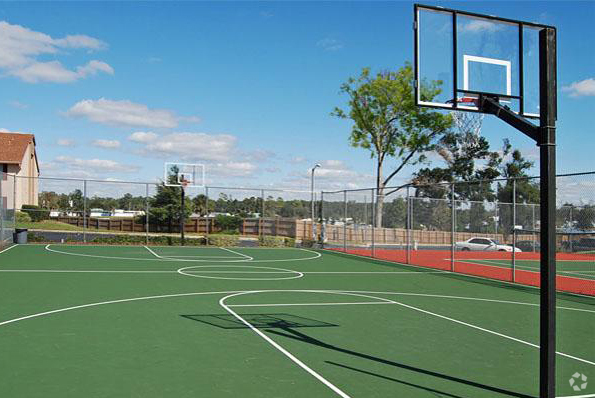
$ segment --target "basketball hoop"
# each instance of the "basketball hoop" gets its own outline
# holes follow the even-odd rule
[[[454,110],[450,113],[453,119],[453,121],[459,132],[467,137],[469,144],[474,146],[479,144],[479,140],[484,113],[465,112],[466,108],[478,108],[479,99],[475,97],[462,97],[448,102],[455,102],[462,105],[460,107],[461,110]]]

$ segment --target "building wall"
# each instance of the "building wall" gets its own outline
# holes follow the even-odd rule
[[[0,180],[2,201],[4,207],[10,209],[15,208],[19,209],[25,204],[34,205],[38,205],[38,192],[39,182],[38,178],[39,174],[34,153],[34,145],[31,143],[26,150],[20,167],[16,164],[8,164],[6,169],[9,175],[4,174]],[[15,181],[13,175],[17,174],[16,183],[16,193],[14,187]]]

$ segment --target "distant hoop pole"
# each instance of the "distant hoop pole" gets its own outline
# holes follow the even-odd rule
[[[181,197],[180,220],[180,230],[181,246],[185,246],[185,189],[188,185],[188,181],[182,179],[181,184]]]

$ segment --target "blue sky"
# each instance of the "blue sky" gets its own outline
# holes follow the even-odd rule
[[[153,181],[162,175],[165,161],[189,161],[207,164],[207,183],[216,185],[265,186],[300,188],[308,187],[308,168],[319,161],[323,166],[318,173],[320,186],[330,188],[374,186],[374,162],[365,150],[349,147],[350,122],[329,116],[334,106],[343,105],[346,99],[339,94],[339,85],[368,65],[373,71],[397,69],[413,58],[412,3],[404,2],[198,2],[162,3],[120,2],[0,3],[0,129],[35,133],[37,139],[42,175],[147,181]],[[592,153],[595,129],[591,119],[595,104],[595,36],[591,27],[595,19],[595,2],[478,2],[428,2],[442,6],[553,25],[558,28],[558,85],[559,89],[558,172],[595,170]],[[497,149],[506,137],[529,158],[538,161],[538,149],[528,138],[489,115],[484,121],[483,133]],[[406,181],[413,169],[407,169],[393,183]]]

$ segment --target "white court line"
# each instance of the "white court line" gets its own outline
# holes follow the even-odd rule
[[[285,290],[283,291],[270,290],[266,291],[250,291],[231,294],[220,299],[219,304],[231,314],[247,326],[275,348],[281,352],[294,362],[338,394],[343,397],[345,393],[298,359],[261,331],[256,328],[230,308],[232,305],[226,305],[224,301],[229,298],[247,294],[261,293],[280,292],[322,293],[331,294],[342,294],[375,299],[380,300],[389,304],[394,304],[416,311],[478,330],[536,348],[540,348],[538,345],[488,329],[452,318],[425,310],[396,301],[380,297],[370,296],[365,294],[335,291],[297,290]],[[557,351],[558,355],[595,366],[595,363],[587,360]],[[283,304],[273,304],[280,306]],[[297,303],[293,304],[288,305],[297,305]],[[318,305],[325,305],[321,303]]]
[[[201,258],[208,259],[212,258],[221,259],[237,259],[241,257],[234,256],[236,257],[224,256],[201,256],[203,255],[184,256],[173,254],[172,255],[162,256],[162,258]]]
[[[27,273],[178,273],[174,270],[112,270],[52,270],[30,269],[16,270],[12,269],[6,270],[0,268],[0,272],[9,272],[20,273],[18,272]]]
[[[156,257],[161,259],[162,257],[160,256],[154,251],[147,246],[142,246],[147,250],[153,255]]]
[[[249,265],[250,266],[242,265],[204,265],[202,266],[193,266],[181,268],[177,270],[178,273],[186,276],[209,279],[232,280],[256,280],[260,281],[271,280],[283,280],[300,278],[304,276],[304,274],[298,271],[272,267],[257,266]],[[253,270],[256,269],[261,269],[277,271],[284,274],[290,274],[293,276],[287,277],[268,278],[244,277],[234,277],[212,276],[204,275],[204,271],[200,270],[206,268],[240,268]],[[247,275],[253,275],[261,273],[270,273],[270,271],[257,272],[252,271],[245,272],[239,271],[235,273],[241,273]],[[222,271],[214,271],[218,273]]]
[[[315,252],[310,250],[299,248],[291,248],[295,250],[314,254],[314,256],[309,257],[281,259],[257,260],[242,259],[224,260],[213,260],[183,259],[167,258],[163,257],[157,258],[140,258],[132,257],[110,256],[95,255],[79,253],[66,252],[50,248],[51,244],[45,245],[45,250],[56,253],[65,255],[86,257],[91,258],[98,258],[116,260],[148,261],[160,261],[183,262],[217,262],[224,263],[231,262],[244,263],[248,262],[253,263],[270,263],[287,262],[304,261],[317,259],[322,257],[322,253]],[[67,245],[65,246],[81,247],[80,245]],[[166,248],[171,246],[162,246]],[[101,247],[109,247],[107,246],[98,246]]]
[[[19,244],[14,244],[14,245],[7,247],[9,248],[3,249],[1,252],[0,250],[0,254],[4,253],[13,248],[17,246]]]
[[[398,304],[398,302],[378,297],[374,297],[361,294],[370,292],[364,292],[359,293],[353,292],[329,291],[279,290],[266,290],[262,291],[230,291],[208,292],[183,293],[153,296],[149,296],[115,300],[86,304],[58,309],[25,316],[1,322],[0,326],[6,325],[20,321],[58,313],[73,310],[103,305],[120,303],[137,301],[155,299],[190,296],[199,295],[229,294],[221,300],[234,295],[253,293],[280,292],[304,292],[349,294],[382,300],[383,302]],[[375,294],[410,294],[408,293],[386,292],[371,292]],[[592,396],[571,396],[562,398],[586,398]],[[497,301],[495,300],[481,299],[475,298],[466,298],[464,299],[476,300]],[[516,304],[535,305],[530,303],[518,303]],[[235,314],[231,309],[227,308],[228,312]],[[260,336],[269,341],[268,336]],[[250,325],[244,319],[243,324]],[[529,343],[528,344],[535,347],[536,345]],[[414,294],[418,296],[423,294]],[[283,348],[279,346],[283,351]],[[574,359],[578,358],[570,357]]]
[[[247,258],[251,260],[255,259],[254,258],[236,251],[226,248],[222,247],[218,247],[221,249],[243,257]]]
[[[595,394],[586,394],[588,395],[584,395],[576,396],[577,395],[572,396],[556,397],[559,398],[594,398],[595,396]]]
[[[0,326],[9,324],[25,320],[73,310],[86,308],[104,305],[121,303],[138,301],[154,299],[169,298],[191,296],[201,295],[224,294],[236,293],[239,291],[215,291],[213,292],[204,292],[182,293],[162,295],[152,296],[148,296],[124,299],[120,299],[93,303],[74,306],[32,314],[0,322]]]
[[[373,302],[339,302],[317,303],[276,303],[254,304],[244,304],[228,305],[228,307],[272,307],[295,306],[330,306],[353,305],[376,305],[383,304],[381,305],[393,304],[393,303],[381,301],[377,301]]]
[[[227,311],[257,334],[275,348],[286,356],[292,361],[321,382],[337,394],[343,398],[351,398],[347,394],[297,358],[261,331],[256,328],[242,317],[235,312],[225,304],[225,299],[242,294],[247,294],[244,292],[237,293],[226,296],[219,300],[219,304]]]
[[[478,260],[474,259],[455,259],[455,261],[479,265],[488,266],[506,269],[512,269],[512,263],[507,263],[501,262],[501,260],[487,259]],[[566,273],[572,275],[577,275],[590,277],[591,275],[584,274],[584,272],[595,272],[587,270],[586,271],[580,270],[562,270],[556,269],[557,274],[561,276],[566,276],[564,275],[560,275],[562,273]],[[525,265],[516,265],[515,268],[518,269],[532,272],[537,273],[541,272],[539,267],[533,267]],[[473,261],[482,261],[489,264],[485,264],[478,262],[471,262]]]

